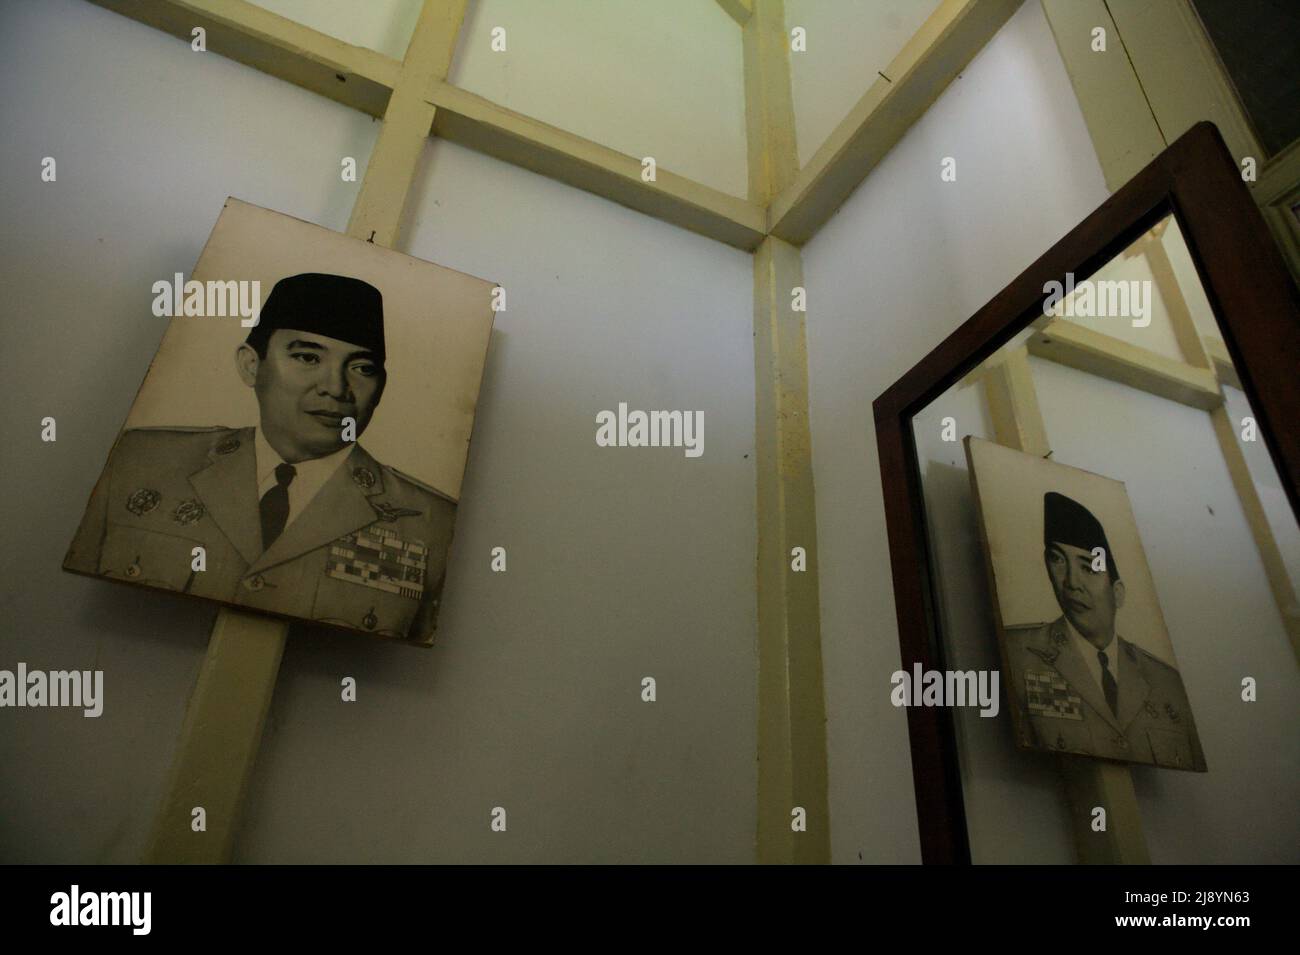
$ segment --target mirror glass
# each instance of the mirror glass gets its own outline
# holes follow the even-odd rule
[[[1300,616],[1295,595],[1300,576],[1300,532],[1177,222],[1170,214],[1092,275],[1067,275],[1045,290],[1045,314],[917,415],[912,423],[923,489],[936,622],[944,670],[942,687],[922,673],[909,703],[924,705],[926,681],[952,707],[972,862],[1070,863],[1095,820],[1094,807],[1080,804],[1079,775],[1122,769],[1131,779],[1151,860],[1172,863],[1283,860],[1290,847],[1276,845],[1279,821],[1294,831],[1294,807],[1300,795],[1300,736],[1294,729],[1300,698]]]

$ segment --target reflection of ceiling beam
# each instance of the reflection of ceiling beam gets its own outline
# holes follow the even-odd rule
[[[792,185],[775,198],[769,211],[771,233],[796,244],[806,242],[843,202],[1020,5],[1021,0],[944,0],[833,132],[799,173]],[[934,159],[937,187],[940,157]]]
[[[1030,337],[1027,347],[1031,355],[1049,360],[1208,412],[1222,404],[1223,400],[1214,372],[1207,368],[1197,368],[1064,319],[1056,319]]]
[[[753,254],[753,300],[757,549],[756,643],[757,647],[757,860],[763,864],[828,864],[832,860],[816,508],[812,462],[805,310],[794,308],[792,296],[805,285],[801,250],[768,235]],[[765,209],[771,197],[795,179],[798,163],[784,0],[754,0],[752,15],[742,30],[749,195]],[[806,815],[804,831],[794,831],[791,816],[796,807]],[[808,564],[792,574],[791,556],[805,554]]]
[[[1121,254],[1123,258],[1128,259],[1147,254],[1152,242],[1159,244],[1163,241],[1163,236],[1167,229],[1171,218],[1166,216],[1136,239]]]
[[[717,0],[718,5],[738,24],[743,27],[753,13],[753,0]]]

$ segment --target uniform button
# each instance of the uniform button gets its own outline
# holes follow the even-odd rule
[[[377,625],[378,621],[376,616],[372,612],[368,612],[362,619],[362,623],[365,628],[372,631]]]
[[[136,563],[132,563],[126,568],[125,572],[127,577],[134,578],[139,577],[141,573],[141,567]]]
[[[1128,740],[1122,737],[1117,737],[1115,740],[1116,744],[1122,749],[1127,749],[1129,745]]]
[[[260,591],[266,585],[262,575],[258,574],[251,577],[245,578],[243,583],[246,588],[251,591]]]

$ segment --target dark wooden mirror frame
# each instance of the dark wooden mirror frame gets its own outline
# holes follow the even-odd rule
[[[1072,272],[1081,279],[1095,272],[1170,212],[1176,217],[1294,513],[1300,511],[1300,295],[1215,125],[1204,121],[1187,132],[1005,288],[873,402],[903,669],[946,669],[929,558],[922,486],[911,419],[1043,313],[1044,285]],[[908,707],[907,716],[923,863],[970,863],[970,854],[952,713],[941,707]]]

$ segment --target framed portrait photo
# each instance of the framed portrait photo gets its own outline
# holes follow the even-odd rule
[[[491,328],[493,283],[404,255],[234,199],[228,199],[189,280],[180,275],[154,284],[153,314],[169,319],[162,341],[97,483],[63,565],[65,570],[420,645],[432,643]]]
[[[1208,768],[1124,483],[970,436],[964,442],[992,593],[1005,683],[1016,743],[1020,748],[1069,753],[1202,772]]]

